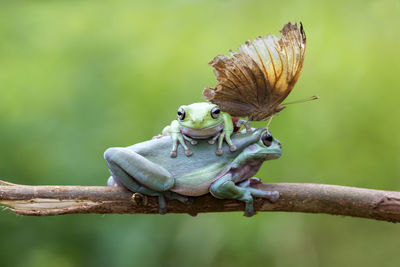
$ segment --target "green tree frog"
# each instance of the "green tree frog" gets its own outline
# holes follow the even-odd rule
[[[167,213],[166,199],[175,199],[188,204],[192,196],[200,196],[210,192],[214,197],[222,199],[237,199],[245,202],[245,217],[254,215],[253,196],[266,198],[273,202],[278,200],[280,194],[276,191],[263,191],[251,187],[250,182],[253,176],[258,170],[264,161],[279,158],[281,154],[281,145],[264,127],[244,132],[232,134],[232,143],[237,149],[229,154],[227,146],[223,146],[224,154],[218,156],[211,152],[207,140],[200,139],[195,147],[189,144],[195,153],[190,157],[170,158],[171,137],[167,136],[140,143],[127,147],[114,147],[106,150],[104,156],[112,176],[108,179],[108,186],[122,185],[132,191],[151,196],[157,196],[159,200],[159,213]],[[183,146],[178,146],[180,154],[184,150]]]
[[[172,149],[170,153],[170,157],[176,157],[178,144],[183,146],[186,156],[191,156],[193,152],[186,144],[185,139],[193,145],[197,144],[197,139],[208,139],[209,144],[214,144],[217,140],[217,146],[216,155],[222,155],[223,153],[222,147],[224,139],[228,144],[231,152],[236,150],[236,146],[232,143],[231,138],[234,128],[231,116],[227,113],[221,111],[217,105],[204,102],[202,103],[195,103],[188,105],[181,106],[177,112],[178,119],[171,122],[171,124],[163,129],[162,135],[170,135],[172,138]]]

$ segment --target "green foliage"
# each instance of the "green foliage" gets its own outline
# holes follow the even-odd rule
[[[400,191],[399,85],[400,59],[399,15],[400,5],[399,0],[367,1],[176,1],[17,1],[1,2],[0,15],[0,177],[15,183],[105,185],[108,173],[102,154],[107,147],[128,145],[148,139],[157,134],[174,118],[179,105],[200,101],[203,87],[215,85],[215,78],[207,62],[217,55],[236,48],[247,39],[277,32],[289,20],[301,20],[305,27],[308,45],[303,73],[288,100],[294,100],[317,94],[322,98],[318,101],[290,106],[274,119],[271,126],[272,134],[283,143],[284,154],[281,159],[265,163],[257,177],[270,182],[304,182],[346,185]],[[145,266],[242,266],[398,266],[399,227],[389,223],[321,215],[270,213],[260,214],[251,219],[243,218],[241,212],[229,214],[202,214],[194,218],[184,215],[106,215],[77,215],[42,218],[19,217],[3,211],[0,218],[1,266]]]

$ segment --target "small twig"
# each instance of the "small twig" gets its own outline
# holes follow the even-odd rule
[[[33,186],[19,185],[6,182],[0,180],[0,203],[7,209],[21,215],[45,216],[78,213],[96,213],[100,214],[115,213],[137,213],[154,214],[158,213],[158,203],[157,198],[137,195],[132,198],[132,193],[123,188],[117,187],[91,186]],[[254,204],[257,211],[278,211],[320,213],[358,217],[395,222],[400,222],[400,192],[396,192],[331,185],[315,184],[277,183],[275,184],[261,184],[253,186],[263,190],[276,190],[280,192],[280,199],[273,204],[264,199],[256,199]],[[209,212],[243,211],[245,206],[242,202],[234,200],[220,200],[208,195],[196,197],[193,205],[188,206],[176,201],[169,201],[168,206],[169,213],[187,213],[193,215],[198,213]]]

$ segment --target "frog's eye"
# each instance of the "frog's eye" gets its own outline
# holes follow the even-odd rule
[[[212,108],[210,112],[211,116],[213,119],[217,119],[219,117],[220,113],[220,111],[219,107],[216,106]]]
[[[268,132],[266,132],[262,137],[262,141],[265,146],[269,147],[272,143],[273,139],[272,135]]]
[[[178,118],[180,120],[184,120],[185,118],[185,114],[186,116],[184,109],[181,107],[180,107],[177,112]]]

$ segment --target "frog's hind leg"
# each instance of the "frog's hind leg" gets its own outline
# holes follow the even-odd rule
[[[168,171],[159,165],[152,162],[128,148],[110,148],[105,153],[105,158],[114,181],[113,182],[117,184],[122,184],[131,191],[150,196],[157,196],[159,199],[159,211],[162,215],[167,212],[166,202],[165,197],[172,199],[176,199],[185,203],[190,203],[189,199],[183,196],[167,191],[174,186],[174,179]]]

